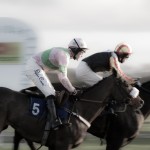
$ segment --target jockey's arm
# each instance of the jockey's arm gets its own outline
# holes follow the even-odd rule
[[[75,91],[75,89],[72,85],[66,74],[67,73],[59,72],[58,75],[58,77],[63,86],[70,92],[71,92],[71,93]]]
[[[59,56],[61,56],[60,58],[57,54],[58,59],[57,60],[59,68],[58,72],[57,76],[58,74],[58,78],[61,83],[68,91],[72,93],[73,91],[74,93],[75,89],[71,83],[67,76],[67,67],[69,63],[69,57],[66,55],[62,54]]]
[[[116,70],[118,76],[119,76],[129,84],[134,84],[134,79],[133,79],[125,74],[122,70],[121,68],[117,57],[116,54],[113,53],[111,57],[110,58],[110,64],[111,68]]]

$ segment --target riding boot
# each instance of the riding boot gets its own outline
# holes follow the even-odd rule
[[[46,98],[47,102],[47,106],[49,114],[50,114],[50,118],[51,128],[55,130],[57,130],[58,129],[61,124],[62,126],[61,120],[57,117],[56,112],[56,108],[54,102],[55,96],[51,95],[47,97]]]

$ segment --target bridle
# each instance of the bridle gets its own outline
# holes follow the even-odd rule
[[[126,88],[130,88],[128,86],[130,85],[128,85],[124,82],[123,84],[123,80],[122,82],[120,78],[117,79],[116,77],[117,82],[116,80],[116,86],[119,86],[119,92],[121,93],[122,97],[123,97],[121,101],[119,100],[120,101],[116,101],[116,103],[120,104],[124,103],[122,104],[129,104],[129,102],[130,102],[132,98],[130,94],[129,93],[129,89],[124,89]]]
[[[69,121],[70,123],[70,120],[71,116],[75,116],[76,117],[82,122],[89,128],[90,127],[90,123],[85,119],[77,113],[73,111],[75,110],[74,109],[76,102],[80,101],[92,103],[96,103],[103,104],[102,108],[103,106],[103,108],[107,105],[104,105],[109,103],[110,102],[105,100],[109,98],[107,96],[106,99],[102,101],[96,101],[92,99],[86,100],[88,99],[80,98],[75,98],[71,109],[70,111],[69,109],[64,107],[64,110],[69,113],[68,123]],[[131,98],[129,94],[126,90],[124,91],[124,87],[119,88],[121,89],[121,93],[123,93],[120,95],[124,95],[125,91],[126,91],[126,94],[129,95],[130,99]],[[120,103],[121,105],[121,103],[125,104],[125,100],[121,102],[117,102]],[[119,85],[121,86],[120,83]],[[118,81],[116,82],[118,83]],[[118,86],[118,84],[116,85]]]

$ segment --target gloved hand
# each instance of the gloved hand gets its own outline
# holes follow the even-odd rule
[[[136,83],[136,80],[134,79],[133,78],[130,82],[130,83],[133,87]]]
[[[143,86],[142,85],[140,81],[138,79],[136,82],[135,80],[135,85],[137,85],[139,87]]]
[[[75,89],[73,93],[72,91],[72,95],[78,97],[80,97],[83,92],[84,91],[80,90]]]
[[[134,85],[140,87],[141,87],[142,83],[141,85],[140,78],[135,78],[134,81]]]

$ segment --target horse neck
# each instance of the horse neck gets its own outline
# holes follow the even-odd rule
[[[109,97],[111,90],[113,86],[112,87],[113,83],[109,83],[109,79],[106,83],[106,80],[104,83],[100,83],[91,88],[84,92],[82,97],[81,97],[79,102],[77,103],[77,107],[79,110],[79,114],[88,121],[91,122],[100,114],[103,109],[104,105],[103,101],[107,100],[108,96]],[[87,101],[84,101],[85,100]],[[88,101],[90,102],[87,102]]]

